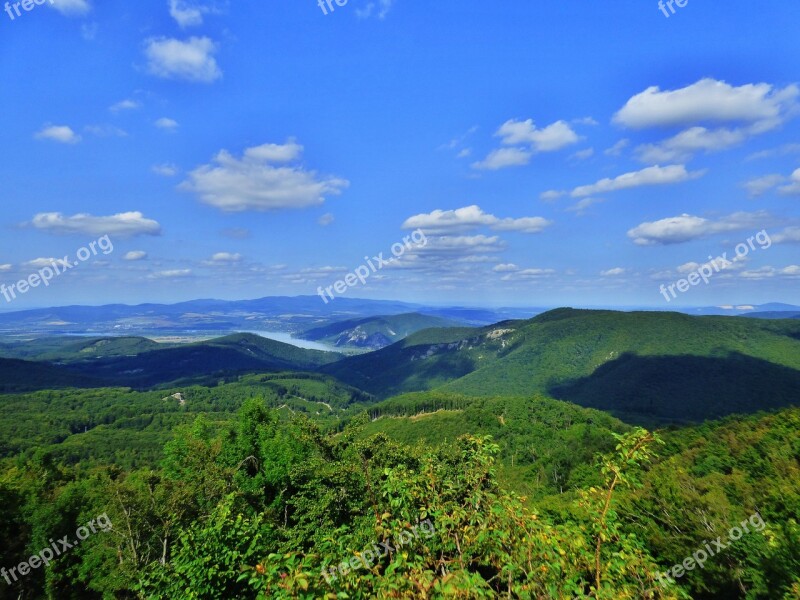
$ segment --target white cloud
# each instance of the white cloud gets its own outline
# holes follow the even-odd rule
[[[148,71],[152,74],[161,78],[185,80],[190,82],[211,83],[223,76],[213,55],[217,50],[217,46],[209,37],[192,37],[185,41],[162,37],[148,39],[145,44],[145,54],[148,60]]]
[[[788,143],[776,148],[769,149],[754,153],[747,157],[747,161],[780,156],[784,156],[794,154],[800,154],[800,144],[796,143]]]
[[[579,216],[583,216],[588,208],[596,204],[604,202],[603,199],[591,197],[587,197],[579,201],[574,205],[567,208],[566,210],[571,212],[575,212]]]
[[[620,267],[616,267],[607,270],[601,271],[600,275],[604,277],[613,277],[620,276],[626,273],[626,269]]]
[[[770,237],[774,243],[800,243],[800,227],[787,227],[779,233]]]
[[[594,148],[587,148],[587,149],[573,153],[570,157],[571,159],[580,160],[585,160],[592,157],[594,154]]]
[[[325,227],[329,225],[334,222],[335,219],[332,213],[326,213],[319,218],[317,222],[321,226]]]
[[[567,192],[556,190],[549,190],[540,194],[540,200],[547,202],[555,201],[561,198],[567,194]]]
[[[630,139],[621,139],[616,143],[612,146],[604,151],[604,154],[608,156],[612,156],[616,157],[621,155],[624,149],[630,145]]]
[[[800,194],[800,169],[796,169],[792,174],[790,178],[791,182],[786,185],[782,186],[778,188],[779,193],[783,195],[791,195]]]
[[[166,163],[159,165],[155,165],[151,168],[152,172],[158,175],[165,177],[173,177],[179,173],[179,168],[173,164]]]
[[[749,180],[741,185],[748,191],[749,197],[757,197],[762,195],[786,180],[786,178],[779,174],[771,174]]]
[[[784,276],[793,277],[800,277],[800,266],[796,265],[790,265],[780,270],[779,273]]]
[[[548,277],[556,273],[556,271],[552,269],[529,268],[527,269],[523,269],[508,273],[501,278],[502,281],[533,280],[537,280]]]
[[[642,128],[693,124],[699,122],[740,122],[761,123],[765,128],[783,121],[787,113],[795,108],[797,96],[800,92],[797,86],[791,85],[781,89],[765,83],[744,85],[739,87],[734,87],[722,81],[707,78],[677,90],[663,91],[657,86],[651,87],[629,99],[625,106],[614,116],[614,122],[630,128]]]
[[[242,258],[241,254],[237,253],[219,252],[214,254],[211,258],[211,262],[215,264],[229,264],[241,262]]]
[[[213,11],[210,7],[204,5],[197,2],[192,2],[188,0],[169,0],[169,4],[170,14],[180,27],[183,28],[202,25],[204,14]]]
[[[41,130],[33,136],[37,139],[49,140],[61,143],[70,144],[75,144],[81,141],[81,137],[78,135],[68,126],[45,125]]]
[[[643,162],[652,163],[679,161],[688,161],[696,152],[703,151],[707,153],[719,151],[738,145],[747,139],[748,133],[742,129],[729,129],[721,128],[712,130],[697,126],[683,131],[673,137],[656,144],[648,144],[639,146],[636,150],[637,158]]]
[[[430,213],[416,215],[407,219],[401,227],[405,229],[420,229],[427,233],[433,234],[450,233],[462,233],[484,227],[499,231],[516,231],[526,233],[539,233],[552,223],[541,217],[526,217],[515,219],[509,218],[501,219],[491,214],[485,213],[477,204],[453,210],[435,210]]]
[[[495,266],[492,270],[496,272],[514,272],[519,270],[519,268],[516,264],[510,263],[503,264],[499,264]]]
[[[627,235],[638,245],[667,245],[687,242],[707,237],[714,234],[759,227],[759,224],[769,217],[764,212],[754,213],[739,212],[716,220],[712,220],[686,214],[653,222],[645,222],[628,231]]]
[[[361,19],[366,19],[374,15],[379,19],[383,20],[391,9],[394,3],[394,0],[377,0],[377,2],[368,2],[362,10],[357,8],[355,12],[357,17]]]
[[[485,170],[496,170],[516,166],[523,166],[528,164],[532,156],[531,152],[521,148],[500,148],[492,151],[484,160],[475,162],[471,165],[474,169]]]
[[[136,261],[145,260],[148,256],[145,251],[129,251],[123,256],[123,260],[128,261]]]
[[[13,269],[13,265],[11,264],[6,263],[7,264],[0,264],[0,272],[7,272]]]
[[[129,99],[125,99],[112,105],[109,109],[111,112],[116,113],[129,110],[135,110],[141,107],[141,103],[137,101]]]
[[[600,193],[604,193],[646,186],[675,184],[698,178],[705,174],[705,171],[687,172],[685,165],[673,165],[662,167],[657,165],[634,172],[630,172],[619,176],[613,179],[607,178],[590,185],[576,187],[571,193],[572,197],[577,198],[589,196]]]
[[[54,263],[60,266],[67,266],[63,258],[38,258],[25,262],[24,265],[29,268],[38,269],[50,266]]]
[[[170,118],[162,117],[155,121],[154,125],[158,128],[166,130],[170,132],[176,130],[179,126],[178,122]]]
[[[49,4],[57,11],[67,16],[82,16],[88,13],[92,7],[88,0],[58,0]]]
[[[315,171],[309,171],[298,165],[285,164],[278,166],[272,163],[289,163],[300,157],[303,147],[291,140],[284,145],[268,144],[247,149],[240,160],[224,149],[216,155],[211,164],[202,165],[189,173],[188,177],[179,188],[197,194],[202,202],[228,212],[239,212],[248,210],[265,211],[283,209],[298,209],[322,204],[328,195],[337,195],[350,184],[347,180],[334,177],[320,177]]]
[[[537,129],[532,119],[521,121],[512,119],[503,124],[494,135],[502,138],[503,145],[529,145],[535,152],[550,152],[559,150],[565,147],[576,143],[581,139],[565,121],[558,121],[542,129]]]
[[[192,275],[192,269],[173,269],[171,270],[164,270],[155,272],[150,275],[150,278],[161,279],[166,279],[183,278],[188,277]]]
[[[71,216],[66,216],[58,212],[36,214],[30,224],[37,229],[56,234],[82,234],[99,236],[104,235],[124,237],[142,235],[160,235],[161,228],[158,222],[145,218],[141,212],[132,212],[120,213],[109,216],[94,216],[87,214],[78,214]]]

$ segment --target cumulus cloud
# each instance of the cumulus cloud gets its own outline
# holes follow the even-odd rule
[[[791,195],[800,194],[800,169],[796,169],[790,177],[790,182],[786,185],[782,186],[778,188],[779,193],[783,195]]]
[[[286,144],[267,144],[246,149],[242,157],[238,158],[225,150],[220,151],[210,164],[203,165],[190,172],[187,179],[180,185],[180,189],[196,193],[202,202],[228,212],[239,212],[248,210],[263,211],[286,209],[298,209],[322,204],[328,195],[338,195],[349,185],[349,181],[335,177],[321,177],[316,172],[307,170],[298,164],[294,164],[301,156],[303,147],[290,139]]]
[[[128,261],[138,261],[145,260],[148,256],[145,251],[129,251],[123,256],[123,260]]]
[[[539,233],[552,223],[541,217],[506,218],[502,219],[491,214],[485,213],[477,204],[453,210],[435,210],[430,213],[416,215],[409,218],[402,225],[402,229],[420,229],[429,234],[456,233],[463,233],[483,227],[498,231],[515,231],[525,233]]]
[[[161,78],[182,80],[201,83],[211,83],[222,77],[222,73],[213,55],[217,52],[217,45],[209,37],[192,37],[185,41],[172,38],[161,37],[148,39],[145,43],[145,55],[148,61],[147,69],[151,74]]]
[[[540,129],[536,127],[532,119],[523,121],[512,119],[501,125],[494,135],[501,138],[501,142],[505,147],[491,151],[484,160],[473,163],[472,167],[479,170],[496,170],[509,167],[527,165],[534,154],[556,151],[576,143],[581,139],[568,123],[564,121],[559,121]]]
[[[141,212],[135,211],[106,216],[94,216],[84,213],[71,216],[66,216],[58,212],[40,213],[34,216],[30,223],[34,228],[54,234],[81,234],[97,236],[108,234],[109,236],[128,237],[142,235],[160,235],[161,227],[158,222],[145,218]]]
[[[13,265],[11,264],[6,263],[7,264],[0,264],[0,272],[7,272],[13,269]]]
[[[800,169],[797,169],[788,177],[778,174],[770,174],[752,179],[744,183],[743,186],[748,192],[751,197],[757,197],[762,195],[773,189],[777,189],[778,193],[782,195],[795,195],[800,194]]]
[[[623,108],[614,115],[614,122],[629,128],[640,128],[687,125],[702,122],[738,122],[761,123],[766,128],[781,122],[795,107],[800,89],[794,84],[781,89],[767,83],[751,84],[734,87],[722,81],[707,78],[680,89],[663,91],[657,86],[650,87],[629,99]]]
[[[684,165],[671,165],[664,167],[656,165],[639,171],[626,173],[615,178],[605,178],[593,184],[576,187],[571,193],[572,197],[577,198],[591,196],[596,194],[647,186],[675,184],[698,178],[704,175],[705,171],[688,172]]]
[[[679,216],[666,218],[655,222],[645,222],[628,231],[627,235],[638,245],[666,245],[683,243],[703,238],[720,233],[759,227],[769,216],[764,212],[753,213],[739,212],[728,216],[713,220],[685,214]]]
[[[81,137],[74,132],[71,127],[63,125],[62,126],[54,125],[45,125],[41,130],[34,135],[35,139],[49,140],[61,143],[70,144],[75,144],[81,141]]]
[[[800,227],[793,226],[791,227],[787,227],[777,234],[771,236],[772,241],[775,243],[800,243]]]
[[[183,28],[202,25],[205,13],[214,12],[213,8],[200,2],[193,2],[189,0],[168,0],[170,14],[180,27]]]
[[[506,263],[502,264],[497,264],[492,270],[496,272],[511,272],[518,271],[519,267],[515,264],[511,263]]]
[[[583,216],[590,207],[596,204],[604,202],[604,200],[600,198],[587,197],[579,201],[574,205],[567,208],[566,210],[571,212],[575,212],[577,216]]]
[[[616,267],[607,270],[601,271],[600,275],[604,277],[614,277],[624,275],[627,270],[621,267]]]

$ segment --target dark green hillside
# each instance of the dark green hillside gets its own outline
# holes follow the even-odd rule
[[[693,420],[792,404],[800,397],[800,323],[792,320],[770,321],[732,317],[693,317],[677,313],[597,311],[558,309],[525,321],[510,321],[475,330],[428,330],[414,335],[395,345],[367,355],[349,358],[323,369],[337,378],[382,397],[405,392],[439,388],[472,396],[549,394],[587,406],[602,408],[636,420],[675,418]]]
[[[105,357],[90,362],[71,365],[76,371],[104,379],[114,384],[136,387],[147,387],[172,382],[188,383],[195,382],[211,382],[227,375],[236,373],[293,370],[310,370],[340,358],[339,354],[298,348],[291,345],[250,334],[235,334],[211,340],[143,352],[132,357]]]
[[[309,329],[302,333],[300,337],[307,340],[324,341],[338,347],[351,347],[379,349],[401,340],[418,331],[430,328],[459,327],[463,324],[448,319],[415,313],[406,313],[401,315],[382,316],[347,320],[320,327]]]
[[[77,387],[89,388],[103,385],[98,380],[87,375],[78,374],[57,366],[15,359],[6,359],[0,358],[0,393],[8,393],[30,391],[45,389],[59,389]]]

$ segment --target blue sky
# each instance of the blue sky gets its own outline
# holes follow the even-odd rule
[[[50,0],[0,14],[2,124],[0,281],[11,284],[107,233],[115,247],[7,304],[0,297],[0,310],[75,303],[167,302],[206,297],[230,299],[314,294],[419,228],[428,240],[345,295],[436,303],[533,306],[668,305],[658,288],[675,282],[764,229],[771,242],[669,302],[670,306],[730,305],[779,301],[800,303],[800,54],[797,43],[800,6],[782,1],[714,3],[691,0],[666,18],[654,0],[469,3],[461,1],[350,0],[325,14],[314,0],[248,2]]]

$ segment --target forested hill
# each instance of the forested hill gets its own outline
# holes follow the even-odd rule
[[[439,388],[474,396],[545,394],[586,406],[604,409],[634,421],[644,419],[698,421],[736,412],[749,412],[789,405],[800,396],[800,323],[795,320],[765,320],[723,317],[693,317],[677,313],[604,311],[557,309],[525,321],[509,321],[468,332],[444,329],[423,331],[380,351],[347,359],[323,368],[325,372],[359,388],[383,397],[405,392]]]

